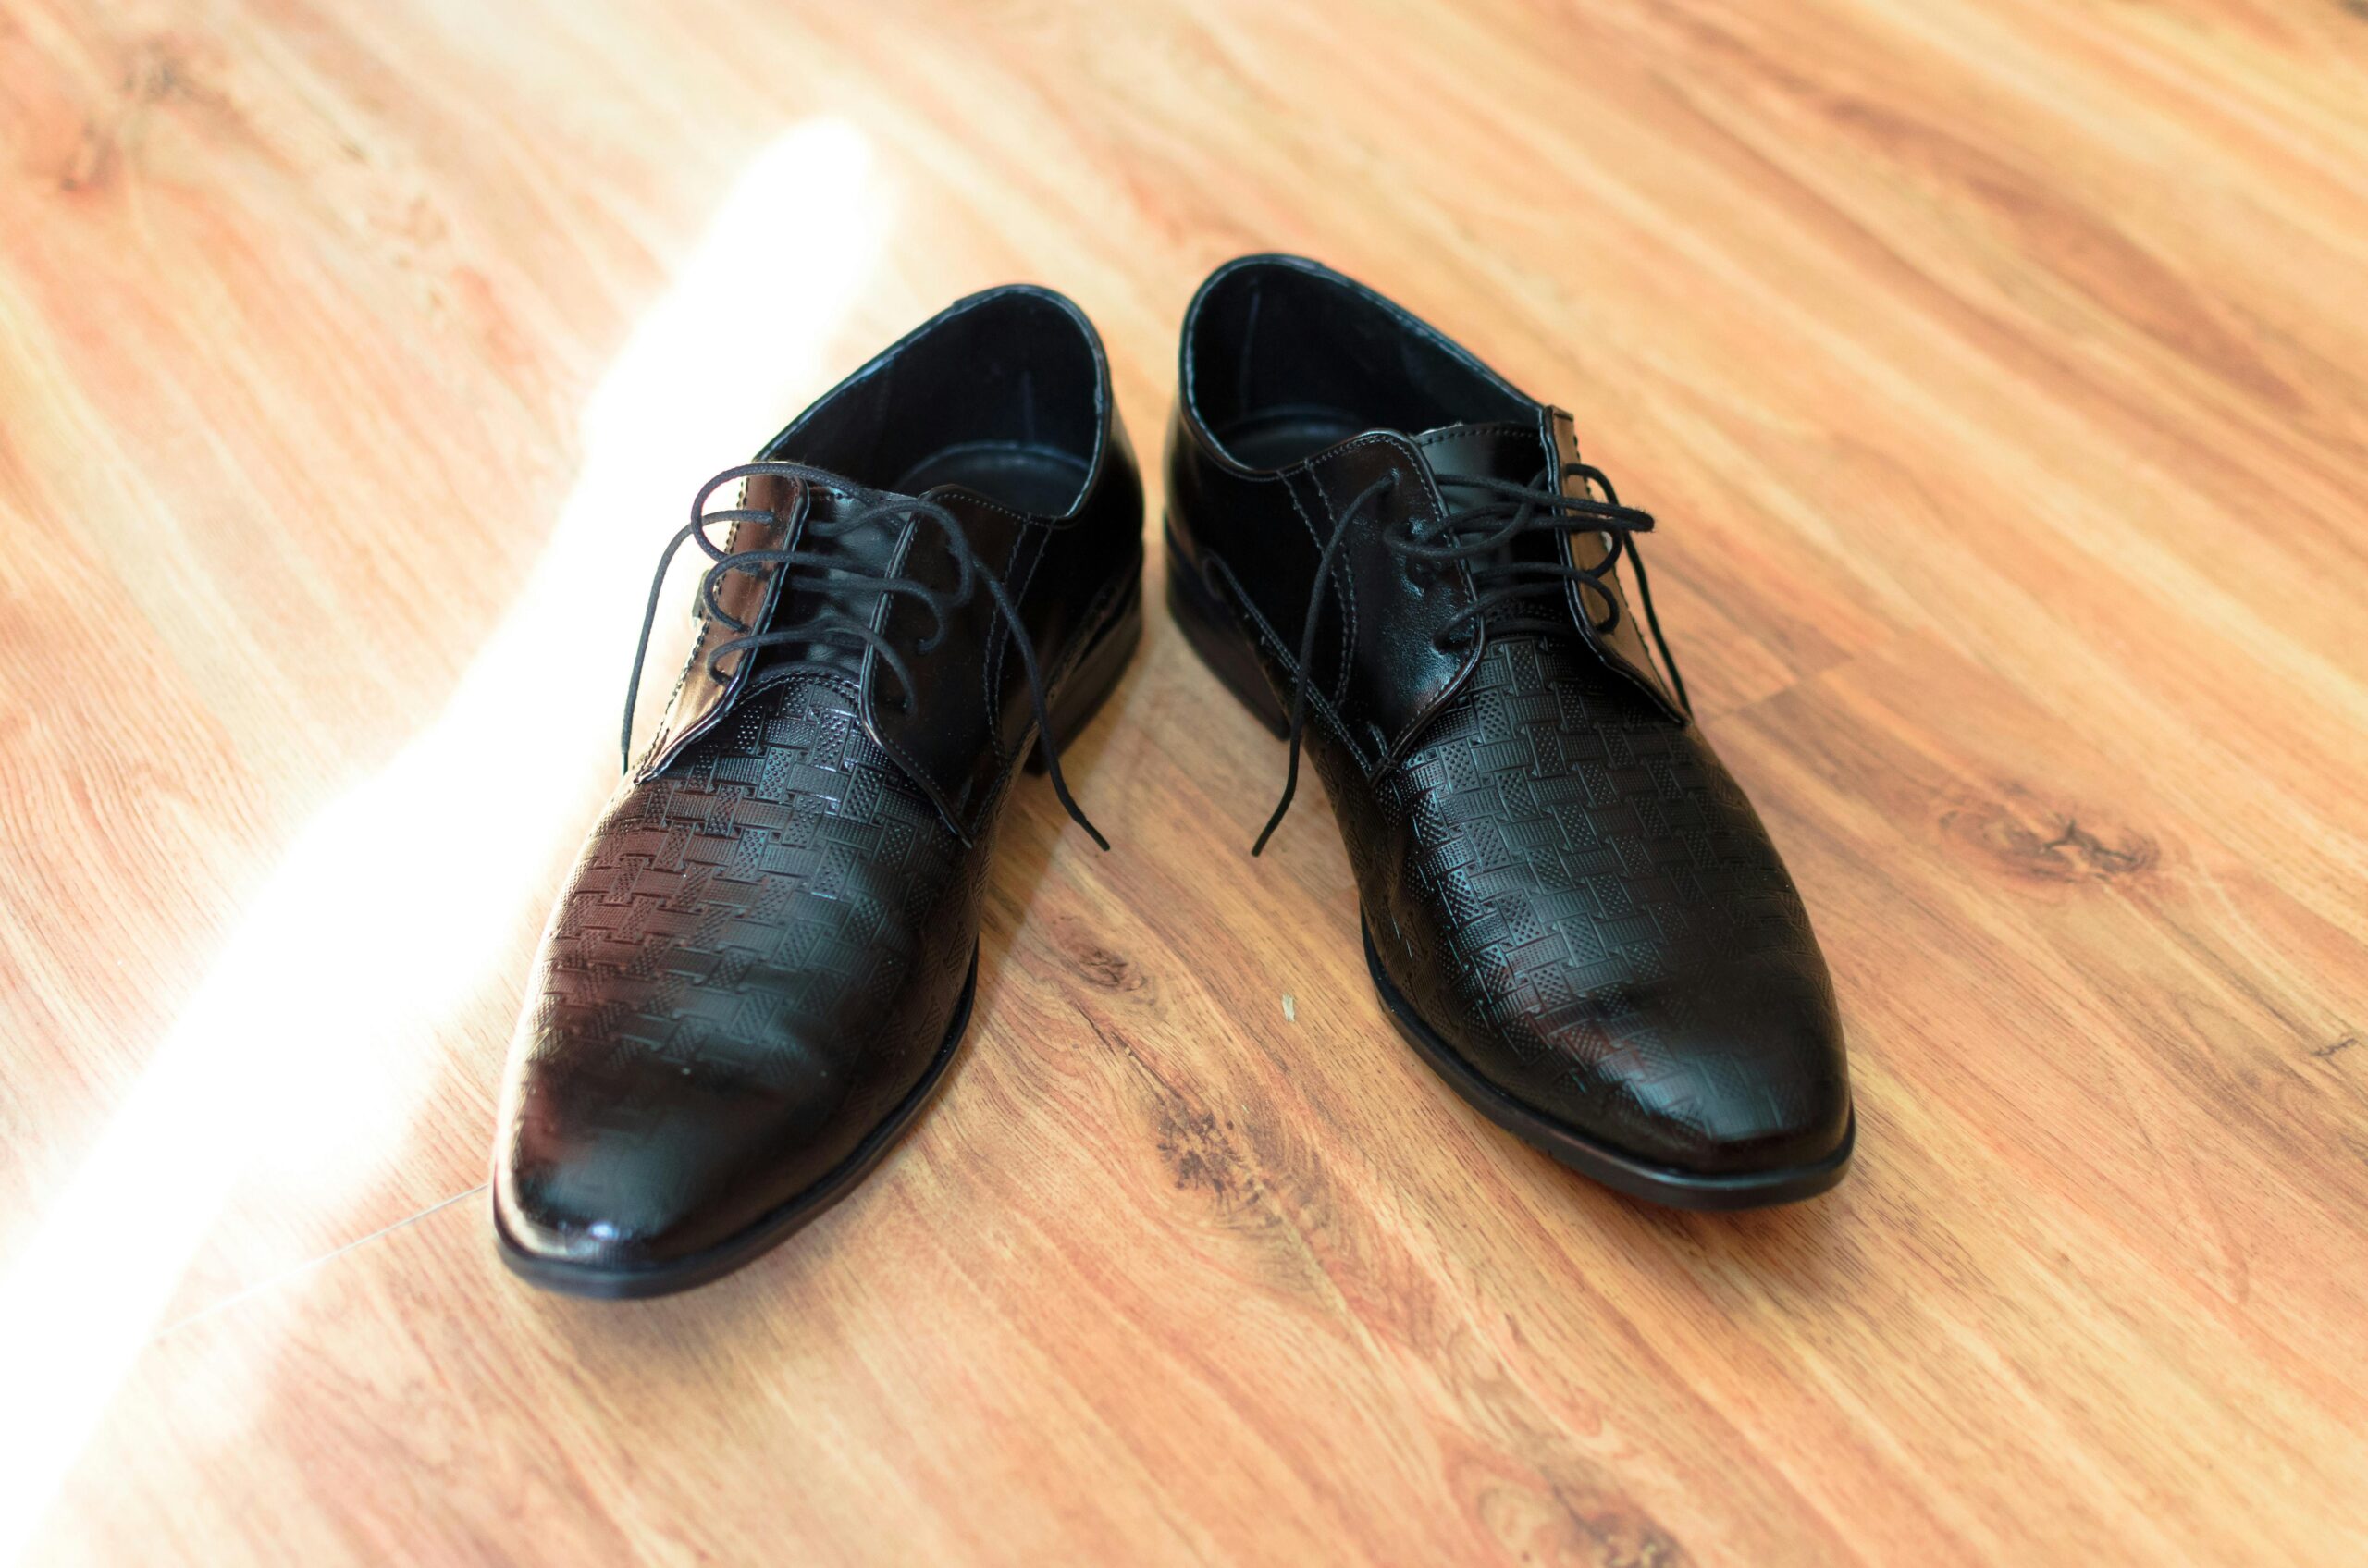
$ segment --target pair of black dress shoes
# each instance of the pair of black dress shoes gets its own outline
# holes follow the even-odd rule
[[[1141,639],[1143,494],[1094,328],[1067,299],[1012,286],[964,299],[853,374],[761,451],[702,488],[674,544],[704,551],[697,641],[662,722],[628,770],[550,919],[504,1086],[493,1204],[500,1253],[524,1278],[573,1293],[649,1296],[710,1280],[778,1241],[857,1183],[924,1106],[960,1043],[975,996],[981,897],[997,823],[1018,765],[1043,772],[1071,816],[1101,843],[1061,777],[1059,752],[1110,693]],[[1366,958],[1388,1015],[1412,1046],[1480,1112],[1571,1167],[1628,1194],[1693,1208],[1742,1208],[1812,1196],[1842,1178],[1855,1136],[1842,1035],[1830,981],[1798,895],[1754,811],[1703,738],[1654,618],[1635,537],[1653,525],[1577,454],[1567,414],[1524,396],[1458,345],[1366,288],[1304,259],[1257,255],[1219,268],[1190,308],[1167,458],[1166,599],[1190,647],[1289,749],[1279,822],[1308,750],[1332,797],[1361,894]]]

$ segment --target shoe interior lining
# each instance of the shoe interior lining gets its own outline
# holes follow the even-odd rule
[[[869,488],[912,493],[947,483],[962,485],[1006,506],[1041,515],[1065,515],[1081,500],[1102,433],[1095,354],[1084,330],[1070,313],[1041,295],[998,294],[947,318],[900,347],[882,365],[833,392],[785,433],[768,455],[820,467]]]
[[[1193,410],[1215,440],[1237,462],[1255,468],[1278,468],[1370,428],[1419,432],[1451,424],[1534,417],[1533,406],[1419,320],[1339,279],[1276,262],[1240,267],[1209,288],[1194,315],[1186,374]]]

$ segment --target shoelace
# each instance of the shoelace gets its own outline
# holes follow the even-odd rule
[[[937,590],[913,578],[875,573],[837,555],[806,548],[728,551],[715,544],[706,532],[712,524],[780,523],[779,514],[768,509],[734,508],[708,512],[705,504],[717,489],[734,480],[775,476],[828,484],[831,476],[796,463],[760,462],[734,466],[707,481],[693,500],[690,520],[667,544],[654,574],[624,707],[621,744],[624,766],[630,772],[635,708],[666,574],[681,546],[694,541],[711,561],[698,591],[707,612],[735,635],[709,651],[706,673],[720,685],[729,681],[719,661],[736,650],[746,659],[762,648],[795,645],[872,653],[898,682],[901,710],[910,711],[915,682],[903,653],[869,623],[871,611],[882,598],[903,594],[929,607],[934,625],[915,649],[925,655],[940,645],[950,612],[965,605],[983,585],[1010,630],[1012,646],[1026,675],[1051,785],[1067,813],[1105,851],[1110,845],[1073,799],[1063,775],[1045,689],[1030,634],[1004,583],[977,559],[959,517],[934,500],[884,496],[834,520],[809,515],[799,544],[825,543],[877,524],[903,520],[931,523],[942,529],[959,572],[953,588]],[[812,612],[761,632],[723,610],[717,593],[734,571],[762,578],[774,572],[786,574],[775,602],[786,606],[797,593],[820,600]],[[838,673],[837,666],[810,654],[792,664]]]
[[[1607,582],[1623,556],[1634,563],[1644,616],[1681,707],[1690,713],[1690,701],[1659,625],[1636,535],[1654,529],[1651,513],[1620,504],[1609,477],[1591,464],[1572,463],[1560,465],[1560,478],[1578,477],[1601,489],[1605,500],[1541,488],[1554,469],[1544,470],[1529,487],[1493,477],[1436,475],[1437,485],[1482,490],[1490,498],[1451,513],[1431,539],[1387,535],[1383,543],[1404,561],[1437,567],[1468,564],[1479,592],[1434,633],[1434,647],[1444,651],[1454,634],[1467,625],[1477,626],[1497,611],[1535,603],[1542,589],[1567,584],[1592,590],[1605,609],[1601,618],[1589,614],[1596,634],[1607,635],[1619,624],[1620,600]],[[1299,652],[1289,730],[1289,760],[1282,796],[1252,850],[1259,856],[1283,820],[1295,796],[1308,707],[1316,630],[1338,550],[1363,510],[1399,482],[1395,474],[1366,486],[1345,508],[1319,559]],[[1603,560],[1590,568],[1572,564],[1566,539],[1576,533],[1601,533],[1610,540]],[[1511,547],[1519,537],[1535,531],[1562,536],[1550,560],[1516,560]],[[1491,630],[1557,632],[1568,626],[1562,620],[1516,616],[1497,619]]]

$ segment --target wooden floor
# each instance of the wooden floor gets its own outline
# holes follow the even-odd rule
[[[1530,1563],[2361,1562],[2368,1554],[2368,11],[2358,0],[1486,0],[1458,6],[715,0],[624,7],[557,0],[0,0],[0,1556],[46,1562]],[[1181,307],[1213,264],[1265,247],[1312,253],[1389,291],[1576,416],[1587,453],[1663,521],[1648,549],[1662,611],[1714,740],[1767,817],[1812,907],[1846,1011],[1862,1130],[1856,1172],[1829,1199],[1745,1218],[1686,1217],[1610,1197],[1492,1130],[1386,1029],[1363,971],[1346,858],[1319,798],[1250,861],[1284,760],[1165,626],[1069,764],[1106,858],[1029,784],[994,873],[977,1023],[949,1093],[869,1186],[760,1266],[687,1298],[617,1307],[534,1294],[495,1263],[484,1193],[495,1081],[533,935],[614,770],[614,722],[646,575],[694,489],[885,340],[959,292],[1018,278],[1068,290],[1103,327],[1138,444],[1157,452]]]

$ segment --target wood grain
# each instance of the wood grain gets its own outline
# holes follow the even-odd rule
[[[2368,1548],[2368,15],[2344,0],[1484,1],[1472,5],[563,4],[4,0],[0,36],[0,1548],[42,1562],[2348,1562]],[[1481,1123],[1390,1036],[1363,977],[1346,859],[1316,799],[1252,863],[1282,759],[1164,625],[1069,766],[1116,852],[1098,856],[1038,787],[1022,792],[993,879],[977,1027],[942,1104],[860,1193],[758,1267],[687,1298],[619,1308],[537,1296],[493,1262],[481,1193],[495,1080],[531,938],[613,771],[612,721],[647,571],[691,491],[891,336],[958,292],[1019,277],[1069,290],[1104,328],[1138,444],[1155,453],[1182,305],[1213,264],[1263,247],[1314,253],[1395,294],[1576,416],[1588,454],[1663,522],[1650,548],[1665,618],[1710,728],[1803,883],[1844,999],[1862,1119],[1860,1168],[1826,1201],[1737,1219],[1656,1212],[1585,1185]]]

